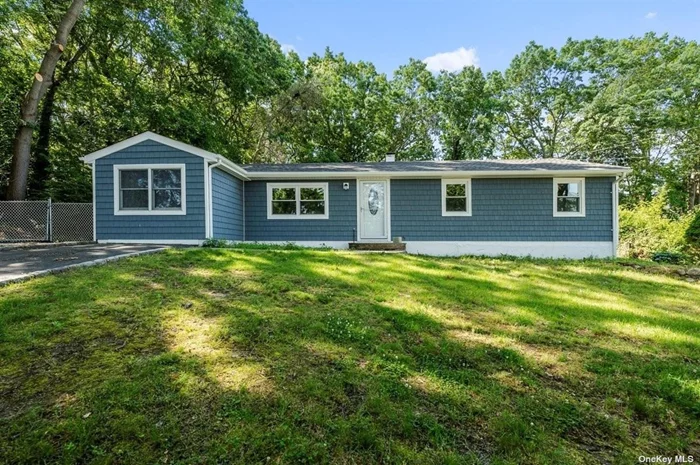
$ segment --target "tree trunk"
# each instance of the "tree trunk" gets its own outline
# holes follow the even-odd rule
[[[461,154],[461,145],[460,143],[461,141],[459,137],[455,137],[453,143],[452,149],[452,153],[450,159],[454,161],[462,159]]]
[[[49,172],[50,161],[49,158],[49,150],[54,104],[56,94],[59,82],[52,78],[52,83],[50,84],[45,96],[39,122],[37,143],[34,152],[34,158],[32,166],[32,175],[29,184],[29,190],[32,197],[40,197],[44,192]]]
[[[66,45],[69,34],[76,22],[87,0],[74,0],[60,22],[54,41],[48,49],[43,59],[38,72],[34,77],[31,88],[23,100],[20,110],[20,119],[13,146],[13,154],[7,196],[7,200],[22,200],[26,198],[27,188],[27,182],[30,159],[32,136],[36,123],[38,106],[47,88],[48,78],[53,76],[56,66]]]
[[[30,196],[42,197],[46,189],[46,183],[50,174],[50,148],[53,112],[57,93],[59,87],[69,80],[72,74],[73,68],[86,51],[90,42],[90,38],[88,41],[81,44],[74,55],[68,60],[60,71],[55,71],[50,83],[44,99],[38,127],[39,131],[37,141],[34,152],[34,161],[32,165],[32,175],[29,181],[29,190]]]

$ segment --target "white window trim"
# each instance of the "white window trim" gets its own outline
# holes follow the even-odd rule
[[[553,178],[553,217],[586,217],[585,202],[585,178]],[[580,212],[561,212],[557,211],[557,186],[561,183],[579,183],[581,187],[580,192]]]
[[[441,193],[442,201],[442,216],[472,216],[472,198],[471,179],[458,179],[442,178],[442,185]],[[465,184],[465,188],[467,208],[466,212],[461,212],[447,211],[446,208],[446,186],[449,184]]]
[[[267,183],[267,218],[276,220],[281,219],[289,220],[290,219],[300,220],[329,219],[329,198],[328,183]],[[300,214],[300,188],[322,188],[324,195],[324,215],[304,215]],[[272,209],[272,190],[275,188],[294,188],[296,192],[295,194],[296,206],[296,214],[290,215],[273,214]]]
[[[114,215],[127,216],[161,216],[186,215],[186,168],[185,164],[132,164],[128,165],[113,165],[113,172],[114,199]],[[152,176],[152,169],[181,169],[181,209],[153,209]],[[125,170],[148,170],[148,210],[125,209],[121,209],[120,192],[120,171]]]

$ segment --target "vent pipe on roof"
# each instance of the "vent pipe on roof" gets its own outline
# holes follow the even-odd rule
[[[394,162],[395,160],[395,154],[393,153],[387,153],[385,157],[385,162]]]

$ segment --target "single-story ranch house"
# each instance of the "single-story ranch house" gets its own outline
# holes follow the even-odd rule
[[[93,179],[94,239],[102,243],[202,244],[206,238],[263,243],[295,243],[306,246],[324,246],[341,249],[356,244],[403,242],[409,253],[437,255],[509,255],[574,258],[615,256],[618,234],[618,179],[630,170],[624,167],[558,159],[532,160],[392,161],[365,163],[267,164],[237,165],[219,155],[158,135],[149,131],[81,158],[92,167]]]

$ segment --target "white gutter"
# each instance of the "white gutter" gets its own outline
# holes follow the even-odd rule
[[[628,168],[621,169],[599,169],[577,170],[503,170],[481,171],[408,171],[400,172],[378,171],[368,171],[360,172],[350,171],[296,172],[247,172],[247,176],[251,180],[289,179],[314,179],[318,178],[329,179],[368,178],[376,177],[389,178],[465,178],[494,178],[551,177],[590,177],[621,176],[629,172]]]
[[[225,158],[217,157],[216,160],[216,165],[222,168],[230,174],[238,178],[246,181],[250,180],[249,175],[245,170],[234,163]]]

